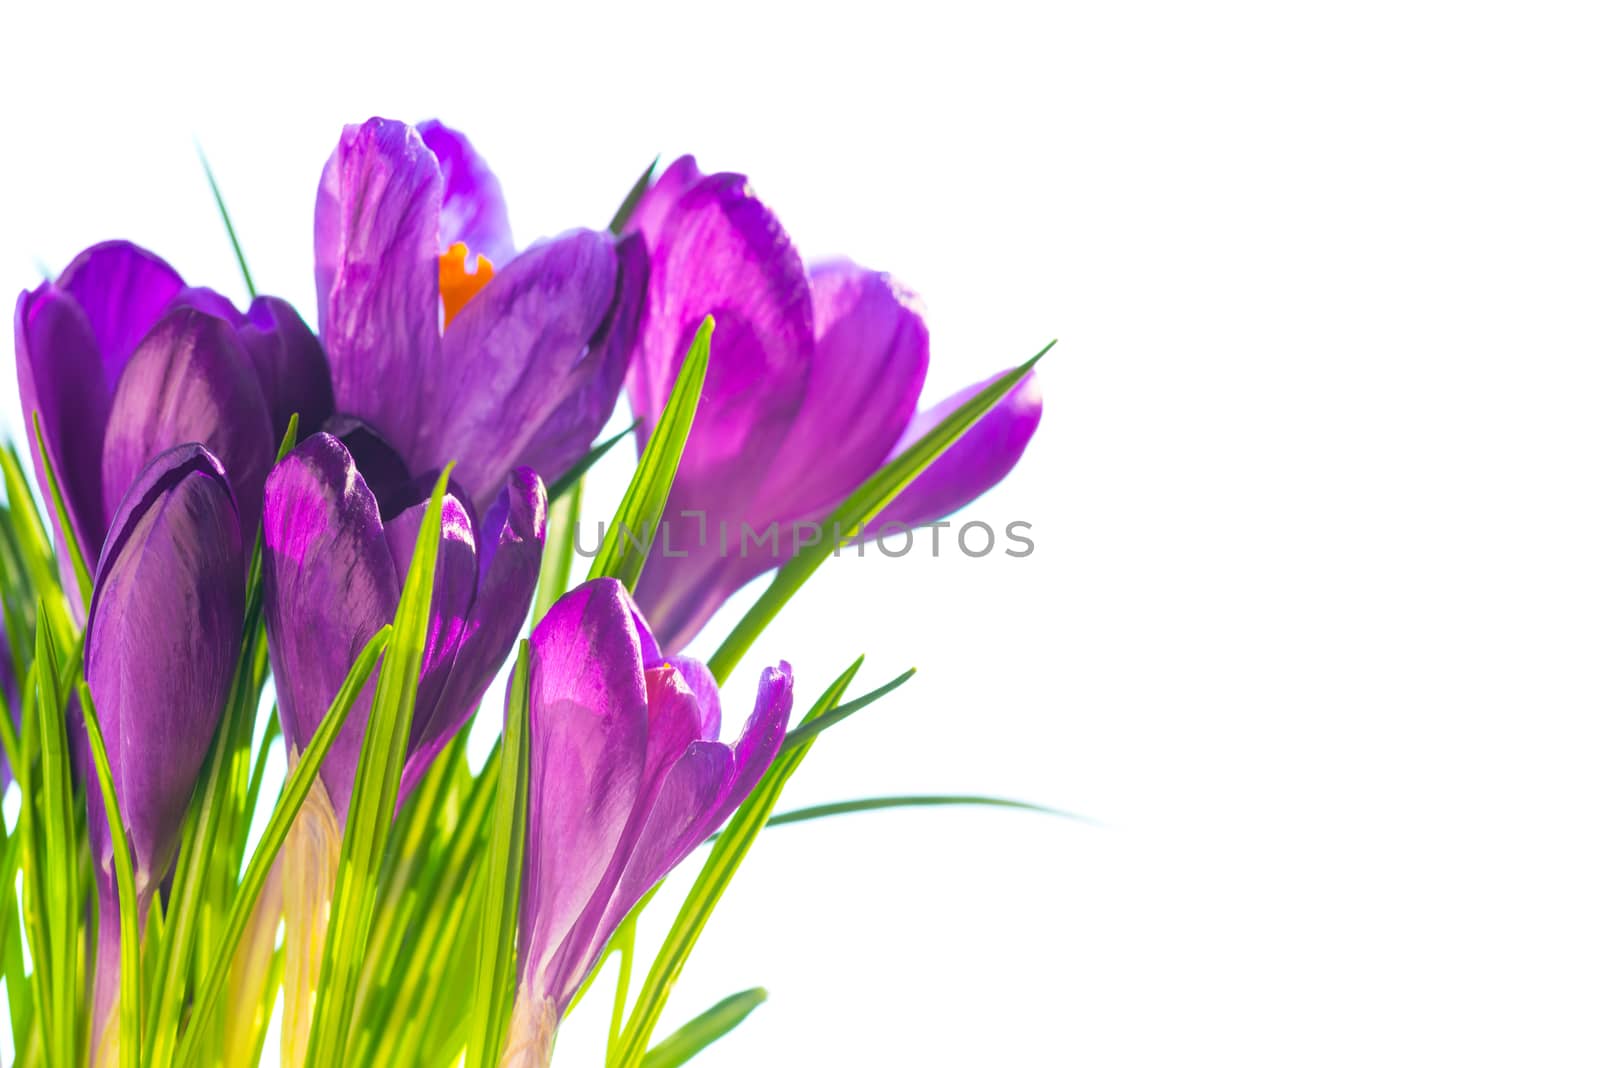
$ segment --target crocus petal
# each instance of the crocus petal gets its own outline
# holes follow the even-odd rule
[[[237,328],[245,324],[245,317],[227,297],[207,287],[187,286],[178,292],[169,304],[167,310],[178,305],[190,307],[223,320]]]
[[[531,698],[530,816],[525,892],[521,908],[523,974],[541,974],[552,993],[581,979],[570,974],[581,962],[562,972],[551,961],[598,895],[601,909],[617,874],[612,861],[628,835],[645,768],[648,725],[648,700],[636,629],[626,593],[615,580],[596,580],[575,589],[556,602],[535,629],[531,643],[538,681]]]
[[[781,747],[792,707],[793,689],[791,667],[787,663],[762,671],[756,706],[738,742],[732,747],[708,739],[677,746],[681,756],[674,761],[650,810],[593,941],[592,952],[598,955],[610,933],[647,892],[722,824],[757,785]]]
[[[32,415],[37,410],[72,525],[92,568],[104,538],[108,514],[102,493],[101,460],[110,395],[98,346],[88,320],[78,303],[58,287],[48,283],[19,297],[15,315],[15,342],[19,392],[30,451],[39,485],[47,485],[39,446],[32,428]],[[64,539],[57,533],[58,555],[64,566],[67,560]],[[68,580],[62,586],[75,597],[76,582]]]
[[[648,259],[642,238],[632,234],[619,240],[615,247],[617,266],[615,295],[610,309],[590,340],[587,354],[567,378],[567,394],[537,427],[517,456],[519,462],[558,478],[583,457],[615,409],[637,335],[648,278]]]
[[[187,443],[160,454],[138,475],[112,521],[87,625],[84,669],[106,737],[108,760],[129,834],[139,887],[149,888],[166,876],[194,785],[220,717],[241,646],[246,555],[236,508],[220,463],[202,447]],[[94,856],[102,870],[110,872],[111,849],[98,789],[87,791]]]
[[[421,412],[436,401],[429,393],[439,349],[439,213],[443,184],[436,159],[414,128],[392,120],[372,119],[363,125],[346,127],[339,145],[325,169],[316,204],[316,267],[320,322],[337,406],[371,424],[409,461]]]
[[[340,440],[352,456],[358,469],[378,503],[381,513],[393,514],[415,502],[413,491],[415,482],[399,454],[372,428],[358,419],[337,412],[324,423],[324,431]],[[428,480],[426,492],[431,492],[432,480]]]
[[[477,551],[472,521],[466,507],[456,495],[447,492],[442,501],[440,540],[437,553],[427,635],[424,646],[421,674],[407,748],[415,747],[422,737],[444,733],[447,724],[433,721],[453,718],[439,706],[467,626],[467,616],[472,606],[478,578]],[[385,521],[384,528],[396,575],[403,584],[408,573],[428,503],[424,498]]]
[[[82,252],[61,272],[56,284],[75,299],[83,309],[98,344],[108,388],[114,384],[135,348],[183,287],[182,279],[167,263],[145,249],[123,240],[98,244]]]
[[[718,174],[702,180],[678,199],[651,250],[651,281],[638,348],[628,381],[629,401],[642,421],[638,439],[641,449],[666,402],[693,337],[707,314],[715,317],[714,351],[679,477],[694,484],[716,479],[725,495],[750,495],[803,399],[814,342],[811,298],[804,268],[786,233],[740,175]]]
[[[1042,393],[1035,375],[1030,372],[992,409],[954,443],[884,509],[863,533],[870,539],[892,524],[909,528],[938,520],[967,504],[1000,481],[1016,465],[1038,425],[1042,414]],[[897,456],[968,399],[1001,376],[997,375],[958,393],[914,418],[894,450]]]
[[[189,307],[177,307],[165,315],[149,332],[128,361],[110,404],[102,462],[102,490],[108,515],[138,473],[158,452],[187,441],[204,444],[223,464],[237,500],[241,522],[251,538],[260,515],[262,487],[275,450],[267,410],[246,355],[231,325]]]
[[[651,249],[657,243],[663,224],[682,195],[704,177],[692,155],[685,155],[676,160],[658,176],[641,198],[628,222],[628,229],[642,234]]]
[[[265,616],[281,723],[292,753],[303,752],[358,655],[372,635],[393,618],[399,596],[399,583],[375,500],[346,448],[329,434],[312,435],[276,466],[267,480],[263,532],[262,574]],[[321,775],[341,820],[347,811],[374,685],[371,679],[324,762]]]
[[[238,333],[254,369],[271,418],[274,444],[282,439],[292,415],[299,414],[298,441],[321,429],[333,412],[333,392],[327,361],[317,337],[287,302],[274,297],[257,297]]]
[[[505,488],[486,513],[480,529],[477,589],[447,684],[428,723],[414,733],[402,785],[402,796],[409,792],[438,754],[470,716],[521,633],[530,610],[540,568],[546,529],[546,497],[544,485],[530,469],[520,468],[512,473]]]
[[[817,344],[804,402],[768,475],[759,501],[750,507],[751,514],[792,519],[828,512],[880,466],[913,417],[928,367],[929,344],[920,301],[886,274],[869,271],[845,260],[812,267],[810,280],[816,318]]]
[[[534,245],[509,263],[453,319],[444,334],[444,365],[451,369],[433,387],[426,399],[427,422],[418,434],[420,469],[457,461],[456,476],[479,507],[487,507],[513,466],[530,466],[541,472],[557,472],[559,458],[527,455],[548,419],[572,417],[563,410],[592,379],[607,348],[590,344],[606,320],[617,291],[617,257],[611,235],[581,230]],[[579,455],[592,436],[577,446]]]
[[[419,123],[417,130],[423,141],[436,157],[443,181],[439,240],[441,250],[457,242],[464,242],[471,252],[484,255],[494,264],[506,263],[515,252],[506,208],[499,182],[486,163],[463,134],[435,120]]]
[[[714,677],[707,666],[699,660],[687,657],[669,657],[669,662],[678,669],[685,682],[695,693],[701,713],[701,722],[698,738],[716,741],[720,735],[721,717],[720,693]]]
[[[664,515],[668,538],[658,538],[635,592],[665,648],[680,649],[731,592],[769,566],[759,555],[722,552],[724,534],[736,544],[746,522],[759,533],[780,516],[753,514],[771,465],[805,397],[814,344],[811,296],[803,265],[782,227],[739,175],[721,174],[707,177],[677,197],[652,248],[650,294],[627,386],[634,413],[642,418],[638,439],[641,450],[667,398],[695,331],[707,313],[716,317],[710,364],[697,413]]]

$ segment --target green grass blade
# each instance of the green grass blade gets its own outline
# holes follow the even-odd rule
[[[231,903],[225,925],[201,984],[174,1063],[188,1065],[197,1049],[197,1036],[203,1035],[228,979],[228,970],[279,853],[327,755],[390,640],[392,628],[385,625],[367,643],[352,666],[306,750],[287,779],[282,792]]]
[[[32,414],[34,434],[59,529],[86,611],[92,598],[93,585],[82,550],[78,543],[48,449],[39,412],[35,410]]]
[[[899,795],[841,801],[810,806],[772,816],[767,822],[768,828],[853,813],[912,807],[978,806],[1009,809],[1092,823],[1087,817],[1027,802],[982,795]]]
[[[764,988],[753,988],[730,996],[690,1021],[647,1053],[643,1061],[643,1068],[678,1068],[743,1022],[768,996]]]
[[[243,278],[247,292],[253,301],[258,295],[229,212],[209,162],[203,150],[196,143],[196,149],[208,184],[225,228]]]
[[[698,330],[660,418],[645,447],[638,466],[590,570],[588,578],[614,577],[631,590],[641,573],[662,516],[697,409],[708,366],[713,319],[707,315]]]
[[[65,607],[55,562],[55,552],[47,529],[24,474],[20,458],[11,443],[0,449],[0,470],[3,474],[8,506],[8,515],[12,522],[7,533],[14,541],[31,593],[27,598],[28,605],[40,597],[60,606],[65,618]],[[8,628],[14,642],[22,635],[19,631]],[[63,642],[67,640],[66,635],[58,631],[56,637]]]
[[[516,947],[511,932],[515,932],[520,905],[527,824],[530,765],[529,723],[530,649],[526,638],[519,643],[508,699],[493,825],[487,855],[487,871],[483,883],[481,935],[473,1024],[467,1062],[468,1068],[492,1068],[499,1063],[515,982]]]
[[[413,716],[427,636],[441,526],[442,502],[453,465],[447,465],[438,478],[417,536],[414,552],[397,608],[393,634],[378,679],[359,759],[343,841],[307,1052],[307,1065],[334,1065],[348,1063],[344,1053],[353,1016],[355,997],[378,891],[378,878],[392,824]]]
[[[639,176],[618,208],[608,226],[609,231],[616,236],[622,233],[640,201],[649,188],[656,168],[660,161],[659,154]]]
[[[87,683],[79,683],[77,690],[112,842],[114,875],[116,886],[120,942],[119,1058],[122,1068],[138,1068],[140,1062],[141,992],[142,988],[138,917],[131,849],[113,782],[104,737]]]
[[[626,1026],[619,1053],[613,1064],[619,1068],[638,1068],[671,991],[710,916],[772,812],[785,785],[808,752],[814,739],[786,752],[780,752],[758,786],[732,816],[693,885],[646,976],[632,1015]],[[860,657],[829,686],[801,722],[813,722],[836,708],[865,659]]]
[[[847,540],[853,537],[979,419],[1003,399],[1055,344],[1054,340],[1040,352],[969,399],[907,449],[865,480],[821,525],[831,535],[803,548],[779,570],[771,583],[707,663],[718,683],[724,683],[758,636],[816,570]]]
[[[576,486],[586,473],[605,455],[618,444],[634,433],[639,424],[637,419],[634,423],[590,449],[588,453],[551,484],[548,490],[547,499],[552,502]]]
[[[79,997],[85,968],[78,927],[81,921],[75,805],[66,732],[66,704],[61,681],[73,673],[61,671],[43,604],[39,608],[35,646],[41,767],[39,804],[42,812],[43,837],[35,843],[43,848],[46,932],[49,941],[39,948],[50,957],[49,1017],[54,1031],[46,1045],[52,1063],[75,1064],[78,1058]],[[35,951],[36,967],[42,953]]]
[[[829,712],[790,731],[783,742],[783,749],[789,750],[809,742],[819,734],[880,699],[906,682],[917,672],[913,667],[879,688],[861,697],[840,705]]]

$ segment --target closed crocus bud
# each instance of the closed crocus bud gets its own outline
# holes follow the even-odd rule
[[[419,126],[378,118],[347,127],[323,174],[316,205],[316,273],[320,323],[339,411],[359,418],[388,440],[412,471],[436,470],[451,462],[467,501],[485,511],[515,467],[529,467],[557,479],[584,455],[615,407],[636,330],[647,271],[642,239],[578,229],[515,251],[499,184],[464,135],[433,121]]]
[[[87,623],[84,652],[85,675],[103,729],[110,771],[130,843],[141,920],[157,887],[171,869],[187,807],[224,706],[241,648],[247,555],[233,495],[218,459],[203,448],[189,443],[162,452],[134,478],[111,521]],[[96,981],[97,1033],[115,993],[119,945],[111,842],[101,793],[91,785],[87,793],[89,839],[101,900],[100,955]]]
[[[718,324],[703,393],[657,537],[635,593],[665,648],[681,649],[737,588],[792,556],[810,524],[820,524],[852,491],[981,386],[916,415],[929,361],[928,334],[918,299],[890,276],[842,260],[806,266],[784,229],[740,174],[702,175],[691,156],[669,166],[641,201],[629,224],[650,246],[649,293],[627,384],[641,451],[668,398],[679,368],[703,317],[712,313]],[[1039,422],[1042,398],[1031,374],[886,507],[879,523],[930,523],[965,505],[1003,478],[1015,464]]]
[[[583,584],[556,602],[533,633],[529,707],[508,709],[507,715],[530,715],[530,769],[527,858],[519,930],[519,988],[503,1062],[507,1068],[545,1068],[557,1024],[612,933],[641,897],[718,827],[760,781],[781,746],[792,706],[792,677],[787,663],[762,672],[755,709],[734,745],[719,743],[720,698],[709,672],[695,660],[666,658],[624,587],[610,578]]]
[[[267,479],[263,548],[264,602],[270,653],[285,738],[294,753],[304,752],[360,650],[378,629],[392,621],[433,480],[417,480],[378,500],[344,443],[320,432],[289,453]],[[531,606],[545,535],[545,490],[532,470],[512,470],[479,522],[455,491],[445,497],[429,629],[402,787],[408,791],[472,712],[517,639]],[[320,776],[341,823],[348,807],[373,689],[370,683],[325,760]]]
[[[235,493],[247,539],[254,537],[262,483],[290,409],[302,412],[302,430],[331,411],[331,386],[319,343],[287,303],[260,297],[244,315],[218,293],[186,286],[177,272],[152,252],[119,240],[85,249],[55,280],[20,294],[15,315],[18,385],[36,472],[43,484],[43,468],[30,421],[37,410],[66,505],[66,516],[94,573],[110,520],[134,476],[161,451],[190,441],[205,446],[225,468]],[[65,586],[75,600],[77,591],[70,577]]]

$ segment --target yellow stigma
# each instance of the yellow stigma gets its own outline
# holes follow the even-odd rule
[[[484,255],[477,255],[474,270],[469,273],[467,269],[468,248],[464,242],[455,242],[439,259],[439,289],[444,308],[444,319],[446,326],[460,311],[494,276],[494,267]]]

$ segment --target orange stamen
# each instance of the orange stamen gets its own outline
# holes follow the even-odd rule
[[[484,255],[477,255],[474,270],[469,273],[466,266],[468,254],[466,243],[456,242],[439,258],[439,289],[444,308],[444,319],[446,326],[460,311],[494,276],[494,267]]]

